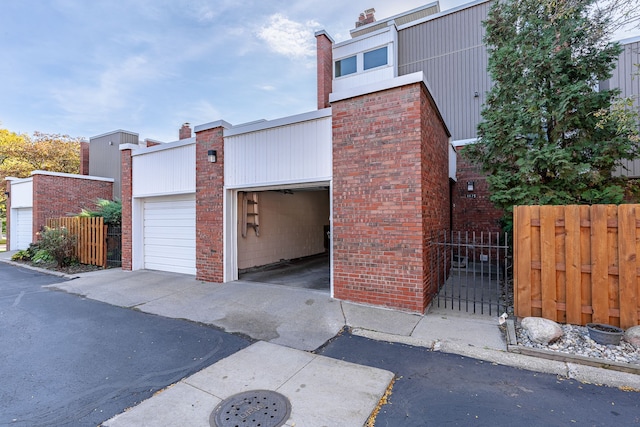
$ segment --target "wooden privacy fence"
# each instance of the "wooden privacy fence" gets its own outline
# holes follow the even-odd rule
[[[65,227],[73,235],[77,236],[75,254],[80,263],[106,267],[107,261],[106,241],[107,227],[104,225],[102,217],[63,217],[61,218],[52,218],[47,220],[47,226],[51,228],[56,228]]]
[[[615,325],[625,329],[639,324],[640,314],[639,260],[637,256],[640,252],[640,204],[623,205],[561,206],[519,206],[514,208],[514,303],[515,313],[517,317],[539,316],[559,322],[584,325],[590,322]]]

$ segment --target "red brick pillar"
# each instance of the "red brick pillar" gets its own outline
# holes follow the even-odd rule
[[[418,82],[403,86],[333,102],[333,230],[334,294],[336,298],[418,312],[424,311],[430,299],[430,265],[428,257],[428,236],[432,229],[446,228],[449,219],[448,162],[448,133],[423,84]]]
[[[132,270],[132,148],[127,145],[121,146],[121,191],[122,213],[122,222],[121,226],[122,234],[122,249],[121,253],[122,265],[122,270]]]
[[[326,32],[320,31],[315,34],[317,43],[317,105],[319,110],[330,106],[329,100],[329,96],[332,91],[333,62],[332,57],[332,53],[333,41]]]
[[[195,127],[196,135],[196,278],[200,280],[219,283],[223,282],[224,264],[223,254],[224,248],[223,236],[224,232],[224,208],[223,204],[224,192],[224,129],[230,127],[228,123],[220,121]],[[209,150],[214,150],[216,154],[216,163],[209,162],[208,155]]]
[[[80,144],[80,175],[89,175],[89,142],[83,140]]]

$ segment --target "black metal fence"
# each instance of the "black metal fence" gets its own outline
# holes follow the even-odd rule
[[[121,227],[116,227],[109,225],[107,229],[107,233],[106,238],[107,245],[106,249],[107,253],[107,267],[121,267],[122,263],[121,257],[122,249],[122,231]]]
[[[436,277],[437,286],[432,305],[441,308],[491,315],[499,315],[505,312],[513,313],[513,292],[511,252],[506,233],[447,232],[432,236],[432,271],[445,271],[447,274]]]

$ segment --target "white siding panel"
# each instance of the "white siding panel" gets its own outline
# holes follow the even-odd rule
[[[143,210],[144,268],[148,269],[174,272],[195,275],[196,271],[195,262],[195,246],[196,226],[195,195],[185,195],[172,197],[150,198],[145,200]]]
[[[133,156],[132,160],[133,170],[132,174],[133,184],[133,197],[142,197],[167,194],[175,194],[195,192],[195,156],[196,148],[195,143],[183,146],[150,152]]]
[[[18,250],[27,249],[32,241],[32,208],[12,209],[13,214],[11,218],[11,229],[10,250]]]
[[[225,137],[225,183],[228,188],[237,188],[299,182],[326,181],[331,175],[331,117],[324,117],[319,119],[306,121],[232,136]]]
[[[24,208],[33,206],[33,181],[32,177],[27,179],[18,181],[12,181],[11,186],[11,204],[12,208]]]

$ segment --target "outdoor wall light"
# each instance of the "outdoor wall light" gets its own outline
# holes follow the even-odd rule
[[[217,161],[217,151],[215,150],[208,150],[208,161],[211,163],[216,163]]]
[[[474,181],[468,181],[467,184],[467,191],[469,192],[473,192],[474,190]]]
[[[4,192],[4,195],[8,198],[10,196],[10,192]]]

